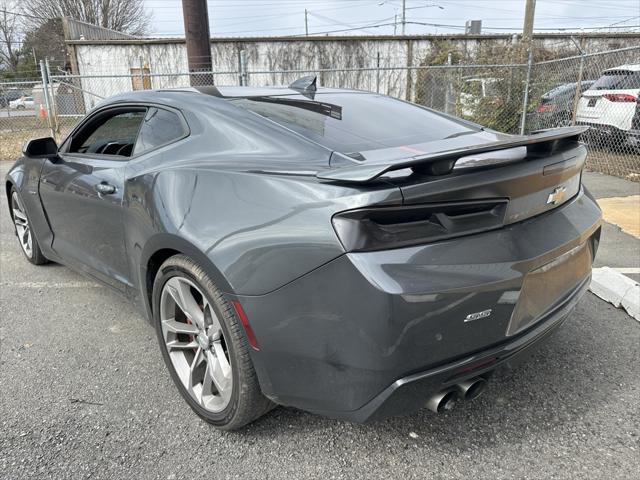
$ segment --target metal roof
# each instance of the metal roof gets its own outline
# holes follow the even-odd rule
[[[142,39],[140,37],[113,30],[67,17],[63,17],[63,22],[65,41],[101,41],[124,40],[131,40]]]

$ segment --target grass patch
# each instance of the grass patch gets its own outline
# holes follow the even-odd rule
[[[11,118],[0,118],[0,160],[15,160],[21,155],[23,144],[30,139],[51,136],[51,131],[46,120],[41,120],[36,117],[15,117]],[[60,123],[59,128],[60,133],[56,136],[58,141],[62,140],[69,132],[77,122],[78,118],[63,117],[59,119]]]

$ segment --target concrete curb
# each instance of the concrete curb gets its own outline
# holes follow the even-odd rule
[[[617,308],[623,308],[633,318],[640,321],[640,284],[612,268],[607,267],[593,269],[592,280],[589,288],[595,295],[612,304]]]

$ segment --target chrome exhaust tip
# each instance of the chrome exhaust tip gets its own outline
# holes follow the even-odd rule
[[[455,405],[457,401],[458,397],[458,392],[455,390],[444,390],[430,397],[425,406],[430,410],[436,413],[441,413],[445,411],[451,410]]]
[[[467,380],[456,385],[456,387],[461,397],[465,400],[472,400],[478,397],[484,390],[487,382],[484,378],[478,377],[471,379]]]

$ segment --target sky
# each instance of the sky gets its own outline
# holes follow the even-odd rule
[[[381,35],[394,33],[394,17],[399,23],[401,16],[402,0],[208,0],[211,36],[260,36],[305,35],[304,12],[307,8],[309,34],[350,35]],[[463,32],[466,19],[482,20],[484,33],[515,33],[522,29],[525,0],[406,0],[406,21],[406,34],[442,34]],[[598,31],[604,32],[619,31],[621,26],[640,33],[640,0],[536,0],[535,29],[542,32],[566,29],[589,32]],[[153,14],[149,36],[184,36],[181,0],[144,0],[146,8]],[[402,28],[398,24],[395,31],[400,34]]]

